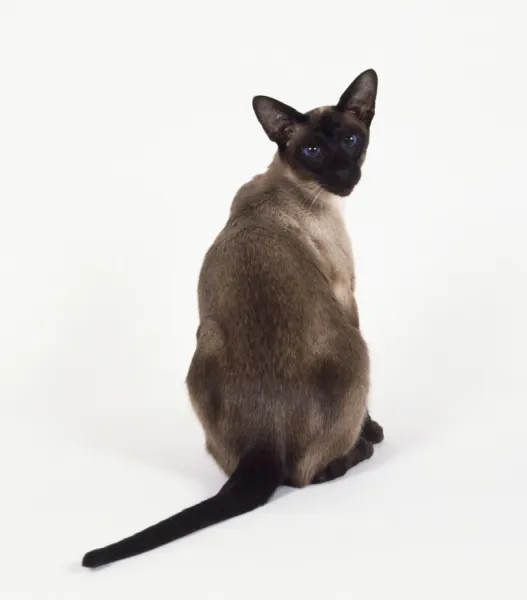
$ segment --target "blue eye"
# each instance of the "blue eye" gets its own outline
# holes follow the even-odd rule
[[[358,141],[358,136],[355,134],[354,134],[347,136],[345,139],[345,143],[350,147],[352,147],[356,145]]]
[[[307,156],[309,158],[314,158],[318,157],[321,153],[321,148],[319,147],[313,146],[303,147],[302,150],[303,154]]]

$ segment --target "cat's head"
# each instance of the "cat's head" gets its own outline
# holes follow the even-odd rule
[[[367,70],[358,76],[345,91],[336,105],[314,109],[306,113],[301,113],[289,106],[269,97],[257,95],[253,100],[253,107],[259,121],[269,138],[278,145],[278,156],[300,180],[316,182],[329,192],[342,196],[348,195],[359,181],[369,139],[370,126],[375,112],[375,103],[377,91],[377,76],[374,70]]]

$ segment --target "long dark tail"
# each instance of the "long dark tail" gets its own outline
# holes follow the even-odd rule
[[[283,471],[280,461],[264,451],[254,450],[243,457],[235,471],[217,495],[181,512],[123,540],[99,549],[92,550],[83,557],[82,566],[93,568],[143,553],[207,527],[254,510],[268,501],[283,481]]]

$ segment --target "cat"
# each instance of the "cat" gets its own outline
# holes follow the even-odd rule
[[[186,380],[191,403],[205,431],[206,448],[229,478],[218,494],[124,540],[85,554],[82,564],[90,569],[144,552],[224,520],[249,512],[266,503],[281,484],[298,487],[329,481],[345,474],[351,467],[373,456],[374,445],[384,438],[383,428],[369,416],[367,401],[370,382],[368,349],[361,333],[355,294],[355,278],[351,246],[342,215],[342,203],[359,182],[370,138],[370,128],[375,111],[378,82],[375,70],[366,70],[355,79],[335,104],[302,113],[270,97],[257,96],[252,100],[256,116],[268,137],[278,146],[268,169],[241,187],[233,200],[228,221],[207,252],[199,275],[198,298],[200,320],[196,346]]]

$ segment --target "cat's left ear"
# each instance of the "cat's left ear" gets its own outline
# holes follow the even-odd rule
[[[348,111],[352,113],[368,127],[369,127],[373,119],[375,112],[375,105],[378,83],[378,78],[376,73],[373,69],[369,69],[360,74],[351,84],[342,95],[337,105],[338,110]]]
[[[253,98],[253,108],[258,119],[268,137],[280,147],[278,148],[284,148],[288,141],[293,135],[297,125],[306,121],[306,116],[289,106],[273,98],[265,96],[257,96]]]

